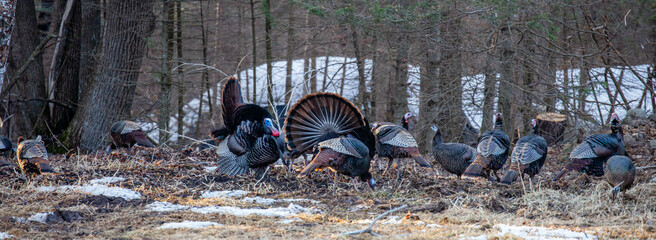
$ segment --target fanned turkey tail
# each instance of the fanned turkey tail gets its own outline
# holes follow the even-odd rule
[[[291,157],[294,158],[311,148],[320,142],[330,139],[351,134],[366,145],[375,147],[375,141],[372,133],[368,128],[368,124],[363,115],[356,106],[341,96],[331,93],[316,93],[307,95],[301,99],[288,111],[285,123],[285,136],[288,147],[291,149]]]
[[[224,85],[222,93],[222,108],[224,121],[226,128],[232,132],[236,126],[240,122],[234,122],[235,111],[237,107],[244,104],[243,99],[241,92],[241,86],[239,81],[235,76],[231,76]]]

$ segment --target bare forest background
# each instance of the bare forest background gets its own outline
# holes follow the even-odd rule
[[[227,74],[241,77],[247,101],[269,106],[270,112],[281,111],[275,107],[295,102],[298,95],[320,91],[334,91],[349,97],[371,121],[399,122],[404,113],[414,111],[419,116],[417,140],[426,150],[432,136],[431,125],[439,124],[446,141],[474,142],[477,131],[490,129],[495,110],[503,113],[506,132],[524,134],[530,119],[540,112],[558,112],[568,116],[570,130],[607,123],[611,112],[633,108],[656,109],[654,86],[656,55],[656,0],[613,1],[536,1],[530,0],[426,1],[218,0],[199,1],[83,0],[3,0],[0,39],[1,115],[5,122],[2,133],[12,137],[45,135],[60,152],[76,149],[94,150],[108,143],[108,129],[114,121],[121,119],[139,120],[163,145],[180,146],[193,142],[182,135],[197,139],[206,138],[210,130],[221,126],[220,87]],[[302,84],[295,84],[293,63],[300,63]],[[463,108],[480,108],[480,118],[469,118]],[[483,98],[469,101],[472,106],[463,105],[463,99],[476,94]],[[640,84],[630,89],[624,79],[636,79]],[[465,77],[483,76],[473,87]],[[630,98],[627,92],[635,89],[640,93],[636,99]],[[603,96],[609,103],[594,100]],[[281,62],[286,63],[283,68],[273,66]]]

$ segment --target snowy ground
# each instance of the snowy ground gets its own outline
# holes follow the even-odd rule
[[[347,98],[353,100],[357,94],[359,80],[354,58],[347,58],[336,56],[329,56],[326,69],[326,57],[317,57],[317,83],[319,91],[340,93]],[[617,92],[610,73],[601,68],[592,68],[590,72],[590,84],[583,87],[587,102],[586,108],[598,124],[606,121],[608,117],[611,103],[608,93],[615,98]],[[285,105],[284,101],[285,95],[290,94],[292,103],[309,92],[309,84],[304,82],[303,59],[292,61],[292,89],[290,93],[285,93],[286,69],[287,61],[273,62],[273,89],[275,105]],[[462,103],[465,113],[475,127],[479,127],[482,120],[482,105],[484,81],[484,74],[462,77],[463,89]],[[627,67],[616,67],[611,69],[614,77],[621,83],[620,87],[631,108],[637,107],[645,88],[641,81]],[[247,91],[252,94],[253,88],[257,88],[258,92],[256,104],[267,105],[266,93],[266,65],[257,66],[257,84],[253,85],[252,69],[242,71],[237,75],[241,80],[243,94]],[[420,67],[410,65],[408,83],[409,109],[417,114],[419,105],[419,79]],[[557,71],[556,76],[560,92],[567,90],[578,94],[580,73],[579,69],[569,69],[567,73],[570,81],[566,87],[563,83],[564,71]],[[185,117],[185,127],[195,126],[200,99],[195,97],[184,107]],[[613,104],[617,106],[615,110],[622,118],[627,112],[619,95]],[[149,136],[153,139],[158,139],[158,131],[154,131],[157,123],[143,123],[145,129],[150,131]],[[365,60],[365,71],[367,82],[367,91],[370,91],[370,84],[371,60]],[[648,65],[631,66],[642,78],[646,79]],[[177,132],[176,117],[170,117],[171,132]],[[642,105],[644,109],[652,113],[651,104],[646,97]],[[206,92],[203,98],[203,111],[209,111]],[[220,93],[212,103],[221,103]],[[557,108],[563,108],[563,101],[558,101]],[[224,82],[220,81],[216,89],[221,89]],[[340,85],[344,73],[344,88]],[[191,128],[185,128],[184,133],[188,132]],[[571,106],[573,99],[566,103]],[[173,135],[171,141],[176,139]]]

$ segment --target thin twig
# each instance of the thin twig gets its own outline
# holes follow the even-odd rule
[[[382,236],[372,231],[372,228],[377,221],[386,216],[397,211],[407,208],[409,206],[406,204],[396,208],[388,211],[382,214],[375,218],[369,226],[365,229],[351,232],[344,233],[341,235],[354,235],[366,233],[370,233],[371,235],[378,236]]]

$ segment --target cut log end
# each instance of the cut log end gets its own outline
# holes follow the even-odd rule
[[[544,137],[548,144],[549,145],[553,145],[562,142],[567,124],[567,119],[565,115],[558,113],[550,112],[542,113],[536,116],[538,129],[538,134],[543,137]]]

